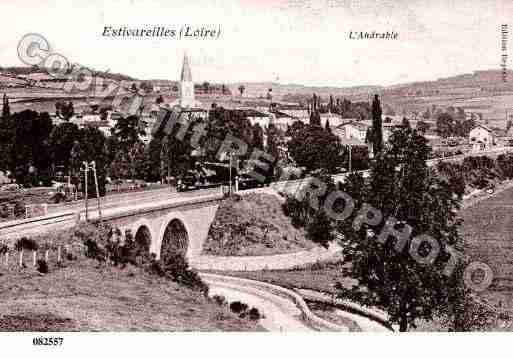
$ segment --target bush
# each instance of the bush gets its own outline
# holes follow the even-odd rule
[[[307,238],[314,242],[319,244],[326,248],[328,248],[330,242],[334,240],[334,236],[332,232],[332,225],[330,220],[327,216],[324,211],[318,211],[314,216],[311,222],[307,224],[306,228],[307,232]]]
[[[251,320],[258,320],[263,317],[257,308],[253,307],[250,310],[248,305],[239,301],[235,301],[230,304],[230,309],[233,313],[238,314],[240,318],[250,317],[248,318]]]
[[[498,156],[497,160],[497,164],[504,177],[511,179],[513,178],[513,154],[502,154]]]
[[[38,245],[37,242],[32,239],[25,237],[23,237],[17,241],[15,245],[15,249],[18,251],[25,250],[30,250],[34,251],[38,249]]]
[[[77,226],[72,236],[86,247],[86,257],[95,259],[100,263],[104,262],[113,255],[109,252],[113,249],[109,244],[109,242],[114,235],[114,231],[109,225],[105,224],[101,226],[97,226],[90,224]]]
[[[235,301],[230,304],[230,310],[235,313],[240,315],[246,312],[248,308],[248,305],[239,301]]]
[[[211,298],[215,301],[214,302],[220,306],[225,306],[227,303],[226,298],[224,296],[220,295],[215,295]]]
[[[258,320],[262,317],[258,309],[253,307],[253,309],[252,307],[248,313],[249,317],[250,320]]]
[[[47,262],[43,259],[39,259],[37,262],[37,271],[44,274],[48,273],[48,266]]]
[[[178,283],[194,290],[199,291],[205,295],[208,295],[208,286],[201,278],[197,272],[189,268],[188,263],[183,254],[177,253],[166,256],[166,257],[162,262],[154,259],[150,262],[149,268],[149,272],[163,277],[167,277]]]
[[[101,248],[100,248],[98,244],[94,239],[88,238],[83,242],[86,247],[86,254],[85,252],[86,257],[92,258],[97,260],[101,262],[105,261],[105,251]]]

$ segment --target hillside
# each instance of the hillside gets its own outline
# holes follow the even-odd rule
[[[249,97],[265,97],[269,89],[273,89],[271,93],[274,99],[278,100],[291,101],[290,97],[295,95],[302,97],[306,96],[311,97],[312,93],[322,96],[320,97],[328,98],[330,94],[336,97],[348,97],[361,95],[365,95],[369,93],[380,92],[383,88],[380,86],[366,86],[344,87],[322,86],[307,86],[299,84],[283,84],[272,82],[249,82],[245,83],[235,83],[228,85],[233,94],[239,94],[238,86],[242,85],[245,87],[244,96]]]
[[[203,249],[203,254],[229,256],[244,256],[267,255],[295,252],[315,247],[313,243],[305,238],[305,232],[301,229],[296,229],[291,223],[290,219],[283,212],[280,201],[276,196],[265,194],[250,194],[243,197],[234,197],[224,200],[220,205],[210,229],[208,237]]]
[[[132,267],[121,269],[114,267],[98,267],[90,260],[82,260],[62,269],[52,268],[49,274],[43,275],[28,269],[21,271],[0,272],[0,331],[190,331],[250,331],[259,330],[258,324],[248,319],[241,319],[230,313],[228,309],[218,305],[198,292],[184,287],[167,279],[152,276],[140,268]]]

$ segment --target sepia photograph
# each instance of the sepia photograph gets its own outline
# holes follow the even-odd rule
[[[22,2],[1,0],[0,92],[0,346],[50,352],[68,346],[77,351],[98,339],[125,346],[154,340],[162,348],[187,345],[203,351],[190,357],[213,355],[213,347],[241,348],[250,356],[281,345],[279,356],[338,355],[338,344],[361,343],[346,355],[361,355],[366,346],[379,352],[383,346],[422,343],[465,336],[469,345],[499,331],[503,346],[513,328],[513,78],[512,61],[513,0],[383,0],[213,0],[183,1],[29,0]],[[301,352],[308,343],[322,351]]]

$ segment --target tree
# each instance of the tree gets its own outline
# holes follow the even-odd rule
[[[146,180],[151,182],[160,181],[162,177],[161,168],[161,161],[162,139],[160,136],[157,136],[152,138],[147,149],[146,150],[146,154],[144,162],[144,171]]]
[[[0,152],[3,154],[0,157],[0,170],[7,170],[12,168],[12,151],[14,144],[13,140],[14,138],[14,125],[12,121],[10,112],[9,101],[6,95],[4,93],[3,100],[2,115],[0,119]]]
[[[69,173],[71,177],[74,184],[78,185],[80,176],[80,170],[82,166],[81,159],[83,156],[79,140],[76,140],[73,145],[70,152],[69,169]]]
[[[266,181],[270,182],[276,176],[280,174],[277,171],[278,164],[284,164],[287,160],[286,155],[282,149],[285,144],[285,136],[282,130],[277,127],[271,122],[266,129],[266,133],[267,141],[265,151],[272,156],[273,160],[272,163],[269,163],[270,167],[267,172]]]
[[[55,166],[63,166],[65,173],[69,173],[70,169],[70,158],[72,149],[77,142],[81,142],[81,132],[76,124],[68,122],[64,122],[55,127],[50,135],[49,142],[52,161]]]
[[[372,126],[370,135],[373,153],[376,155],[382,150],[383,144],[382,121],[382,111],[379,97],[376,93],[372,105]]]
[[[115,179],[133,179],[131,175],[131,165],[129,156],[127,152],[121,151],[117,151],[115,156],[109,167],[109,176]]]
[[[74,114],[74,107],[72,102],[64,103],[66,102],[57,101],[55,105],[56,109],[56,115],[60,118],[66,121],[69,121]]]
[[[331,129],[329,120],[328,118],[325,125],[325,129],[326,131],[331,133]]]
[[[358,282],[350,288],[337,285],[340,297],[352,299],[366,305],[378,307],[388,312],[390,322],[399,324],[400,332],[414,326],[417,319],[431,320],[437,315],[444,314],[451,315],[451,304],[462,294],[461,287],[462,280],[460,271],[455,271],[450,275],[442,274],[449,256],[449,247],[461,250],[462,241],[458,232],[460,222],[456,214],[461,198],[447,182],[437,177],[426,164],[430,151],[426,139],[410,127],[404,127],[393,132],[390,139],[390,147],[378,154],[378,160],[373,163],[368,184],[364,184],[361,178],[350,176],[342,186],[342,190],[351,196],[357,206],[366,203],[380,211],[384,219],[376,226],[365,225],[353,227],[356,211],[351,218],[339,222],[338,229],[343,235],[344,260],[351,263],[344,272]],[[423,234],[431,235],[441,253],[433,259],[422,263],[411,256],[412,239]],[[411,235],[404,237],[402,244],[392,235],[379,236],[386,228],[387,219],[395,224],[393,228],[400,231],[411,227]],[[425,242],[416,250],[421,258],[427,259],[434,247]]]
[[[313,125],[308,125],[297,131],[287,145],[290,154],[294,160],[299,166],[303,166],[311,171],[317,169],[325,169],[330,173],[334,173],[336,168],[342,163],[341,146],[337,136],[331,133],[326,132],[322,127]]]
[[[295,121],[288,127],[285,135],[291,137],[293,137],[295,133],[296,133],[302,129],[303,129],[305,125],[302,121],[296,120],[298,121]]]
[[[245,90],[245,86],[244,85],[240,85],[238,88],[239,92],[240,92],[240,96],[242,97]]]
[[[324,204],[329,194],[336,190],[336,186],[331,175],[326,170],[320,170],[312,173],[312,184],[318,183],[322,183],[326,185],[326,190],[323,195],[319,196],[317,207],[312,206],[309,195],[301,196],[287,196],[283,209],[286,215],[290,217],[293,225],[296,227],[302,227],[306,229],[307,234],[307,238],[326,247],[334,238],[334,222],[331,221],[324,210]]]
[[[32,184],[37,184],[37,173],[48,175],[51,163],[51,158],[49,144],[49,137],[52,130],[52,122],[47,112],[40,114],[31,110],[26,110],[18,113],[14,113],[11,117],[14,128],[13,132],[14,136],[11,149],[11,169],[15,174],[17,181],[21,183]]]
[[[328,217],[324,210],[321,209],[315,212],[312,219],[306,228],[307,238],[311,240],[316,243],[320,244],[327,248],[330,242],[332,242],[334,238],[333,229],[333,223]]]
[[[334,99],[332,95],[330,93],[328,105],[329,112],[333,113],[335,112]]]
[[[277,161],[280,157],[281,153],[280,148],[284,143],[284,137],[282,131],[278,128],[272,123],[266,128],[267,142],[266,152],[273,156]]]
[[[119,118],[115,125],[113,129],[113,135],[119,142],[120,150],[127,152],[139,141],[139,136],[145,135],[145,129],[141,126],[140,121],[138,116],[132,115],[131,116]]]
[[[253,136],[253,129],[250,122],[243,111],[231,110],[227,110],[220,106],[214,106],[209,112],[208,120],[206,124],[206,128],[207,132],[204,143],[201,144],[208,160],[213,161],[219,160],[217,157],[219,147],[229,134],[230,135],[243,141],[247,144],[251,144]],[[246,159],[250,154],[246,154],[239,159]],[[195,126],[188,126],[191,129]]]
[[[155,103],[158,105],[163,103],[164,101],[163,97],[161,96],[163,95],[159,95],[156,99]]]
[[[7,120],[10,116],[11,115],[10,110],[9,100],[5,93],[4,92],[3,99],[2,115],[1,119],[3,120]]]
[[[315,110],[310,113],[310,117],[309,124],[312,126],[321,126],[321,120],[319,112],[316,110]]]
[[[455,126],[455,122],[453,118],[449,113],[445,112],[438,114],[436,123],[437,129],[437,133],[442,137],[446,138],[452,136],[454,131]]]
[[[251,147],[259,149],[263,149],[264,147],[264,140],[263,135],[264,133],[262,128],[258,123],[254,123],[256,124],[252,127],[252,138]]]

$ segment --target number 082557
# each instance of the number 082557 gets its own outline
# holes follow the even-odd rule
[[[52,346],[61,346],[63,343],[63,338],[61,337],[34,337],[33,340],[33,345]]]

